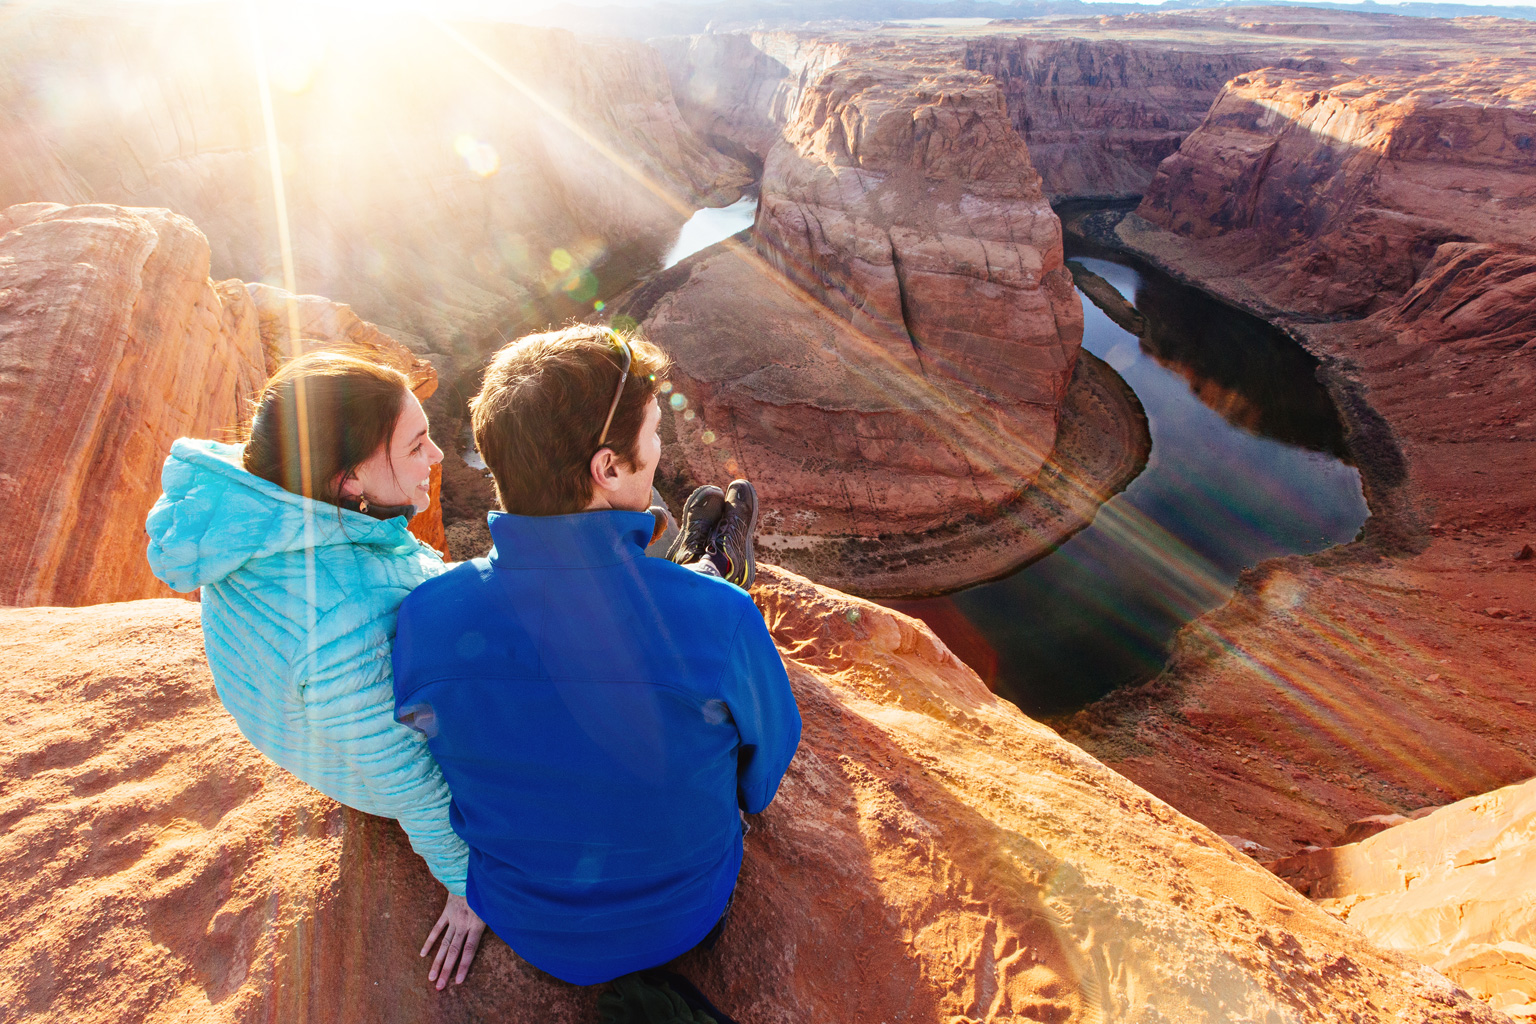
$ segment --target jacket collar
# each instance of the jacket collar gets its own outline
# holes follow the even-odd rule
[[[488,514],[488,522],[494,545],[488,559],[495,568],[507,569],[594,568],[625,563],[643,556],[654,529],[655,520],[649,512],[602,510],[556,516],[534,517],[493,511]]]

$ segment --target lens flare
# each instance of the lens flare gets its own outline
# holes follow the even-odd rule
[[[490,143],[479,140],[468,134],[457,136],[454,145],[454,152],[462,158],[470,171],[481,178],[487,178],[497,173],[500,168],[500,160],[497,151]]]

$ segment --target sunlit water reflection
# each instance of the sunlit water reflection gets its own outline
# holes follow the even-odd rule
[[[1147,414],[1153,446],[1145,472],[1101,509],[1094,523],[1051,554],[1005,579],[943,598],[892,604],[924,618],[1003,695],[1033,714],[1070,711],[1124,685],[1154,677],[1166,659],[1169,641],[1180,625],[1227,600],[1240,570],[1274,556],[1315,551],[1352,539],[1368,514],[1357,471],[1339,458],[1345,451],[1336,411],[1314,376],[1315,362],[1299,346],[1271,327],[1156,272],[1105,259],[1081,258],[1080,262],[1115,286],[1149,321],[1144,340],[1120,328],[1086,298],[1084,347],[1113,366],[1135,391]]]
[[[756,212],[757,198],[755,193],[749,193],[733,204],[719,208],[704,208],[696,211],[682,227],[676,241],[664,257],[663,269],[673,266],[687,257],[752,226]]]

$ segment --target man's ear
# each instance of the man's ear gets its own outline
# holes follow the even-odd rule
[[[619,483],[619,477],[617,467],[617,459],[614,453],[610,448],[604,447],[593,455],[589,463],[589,470],[594,486],[606,491],[615,489]]]

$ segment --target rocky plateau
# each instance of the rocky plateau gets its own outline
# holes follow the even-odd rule
[[[754,594],[784,656],[806,725],[801,748],[774,804],[753,824],[733,922],[712,954],[692,954],[677,965],[732,1016],[745,1021],[1073,1021],[1162,1018],[1183,1021],[1497,1021],[1500,1017],[1426,968],[1372,945],[1218,838],[998,699],[918,621],[766,567]],[[0,752],[3,892],[0,896],[0,1008],[19,1021],[369,1021],[594,1020],[596,992],[550,981],[489,937],[466,985],[435,993],[415,952],[440,905],[441,893],[394,824],[343,809],[296,782],[247,745],[217,701],[204,659],[196,604],[161,599],[65,609],[0,609],[0,685],[8,710]]]

